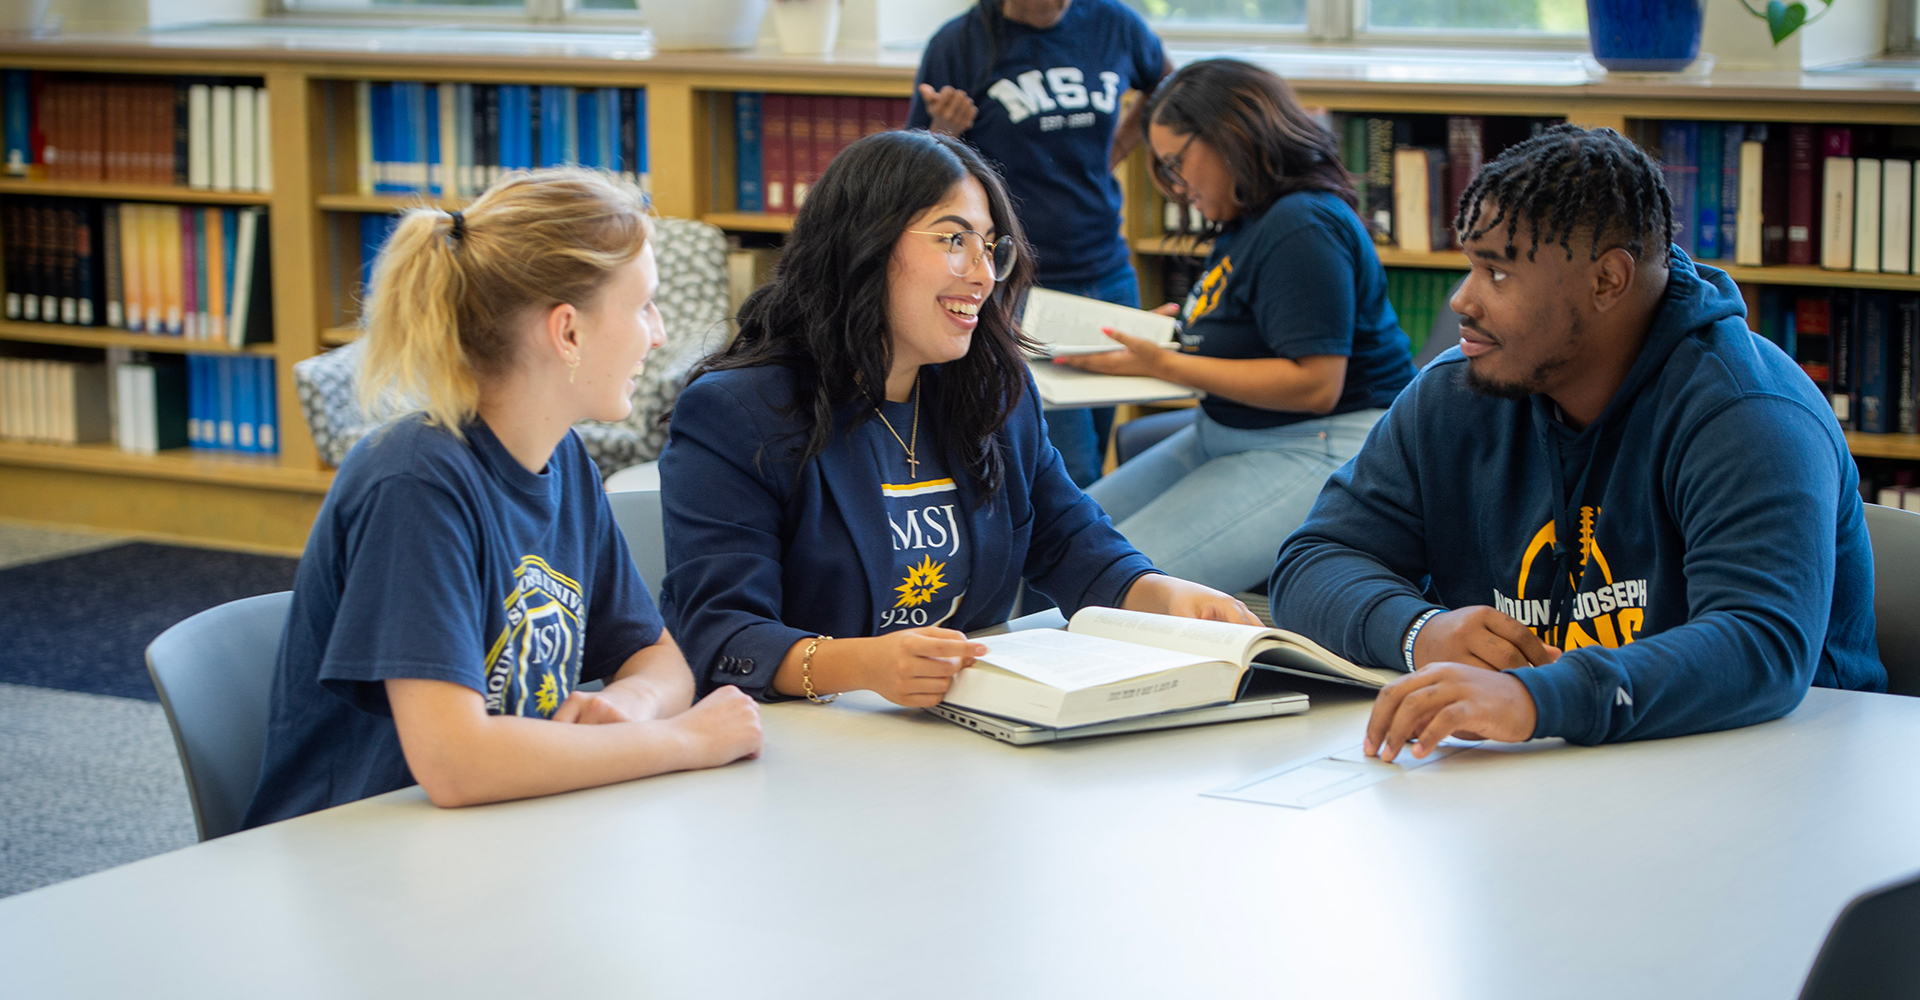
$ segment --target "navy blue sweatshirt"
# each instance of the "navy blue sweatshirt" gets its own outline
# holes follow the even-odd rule
[[[1747,329],[1741,295],[1723,271],[1694,264],[1676,247],[1668,286],[1641,355],[1599,418],[1579,433],[1558,420],[1551,399],[1502,400],[1474,393],[1466,384],[1467,362],[1455,347],[1440,356],[1402,393],[1356,457],[1329,479],[1305,524],[1283,546],[1269,586],[1277,621],[1360,663],[1400,667],[1404,632],[1425,610],[1491,604],[1565,651],[1556,663],[1511,671],[1529,689],[1539,712],[1534,735],[1584,744],[1672,736],[1742,726],[1782,716],[1800,703],[1809,685],[1883,691],[1887,680],[1875,646],[1872,558],[1854,466],[1838,423],[1816,386],[1783,352]]]

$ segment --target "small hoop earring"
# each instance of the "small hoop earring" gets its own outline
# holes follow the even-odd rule
[[[569,371],[569,384],[574,384],[580,360],[577,355],[569,359],[568,363]]]

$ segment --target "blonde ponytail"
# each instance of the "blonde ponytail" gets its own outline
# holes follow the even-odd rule
[[[366,343],[360,379],[361,404],[371,413],[416,411],[457,436],[477,412],[482,378],[511,368],[519,347],[520,325],[527,316],[566,302],[583,309],[615,270],[633,259],[644,247],[650,231],[644,201],[637,188],[599,173],[571,168],[556,168],[504,176],[458,216],[433,208],[408,209],[375,262],[366,314]]]

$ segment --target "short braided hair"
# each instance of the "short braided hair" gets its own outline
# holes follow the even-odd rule
[[[1509,148],[1477,174],[1462,194],[1453,223],[1463,242],[1479,238],[1505,224],[1507,259],[1518,256],[1515,241],[1521,221],[1528,223],[1533,241],[1526,255],[1531,262],[1541,242],[1560,244],[1572,261],[1571,238],[1576,231],[1591,233],[1590,260],[1611,248],[1623,248],[1639,262],[1651,256],[1664,266],[1670,265],[1674,207],[1660,167],[1642,149],[1611,129],[1560,124]],[[1483,203],[1491,203],[1491,216],[1483,213]]]

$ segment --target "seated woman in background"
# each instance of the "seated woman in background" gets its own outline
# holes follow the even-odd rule
[[[900,130],[864,138],[840,154],[812,190],[797,219],[774,280],[742,306],[739,339],[696,369],[674,412],[661,466],[668,570],[661,601],[704,688],[730,683],[767,699],[869,689],[901,705],[936,705],[956,672],[984,650],[963,633],[1007,620],[1024,579],[1069,613],[1089,604],[1252,623],[1244,606],[1225,594],[1157,573],[1070,479],[1046,434],[1010,307],[1031,283],[1023,236],[999,177],[966,145],[946,135]]]
[[[1266,578],[1282,541],[1301,524],[1327,477],[1358,451],[1373,425],[1412,377],[1410,346],[1386,297],[1386,279],[1331,133],[1303,111],[1281,77],[1234,59],[1191,63],[1167,79],[1150,98],[1145,115],[1157,182],[1169,196],[1191,203],[1211,224],[1214,247],[1185,307],[1185,341],[1198,344],[1196,353],[1171,352],[1125,334],[1112,334],[1123,350],[1060,359],[1062,363],[1099,373],[1153,376],[1206,391],[1194,423],[1132,460],[1089,490],[1126,538],[1167,572],[1233,593],[1254,587]]]
[[[569,428],[581,419],[614,420],[626,415],[639,365],[664,334],[651,299],[659,281],[638,191],[584,171],[552,170],[502,179],[462,214],[416,208],[405,215],[375,264],[362,383],[363,400],[395,400],[416,411],[371,434],[349,453],[322,507],[301,562],[276,672],[261,780],[244,823],[248,828],[419,783],[435,804],[451,806],[540,795],[676,770],[716,766],[759,752],[758,709],[735,689],[692,704],[693,680],[631,560],[587,453]],[[576,691],[580,682],[603,678],[609,682],[597,695]]]

